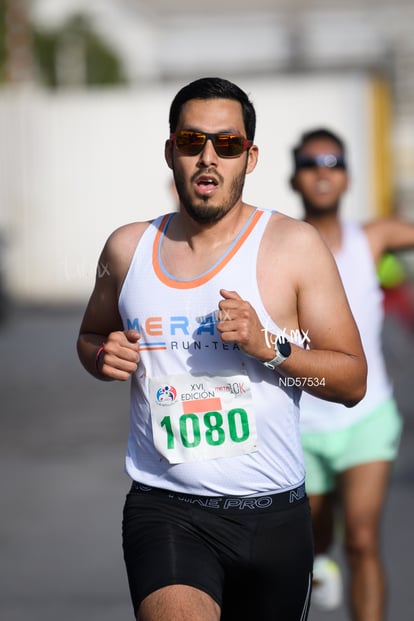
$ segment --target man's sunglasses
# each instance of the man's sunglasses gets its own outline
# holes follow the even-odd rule
[[[179,152],[184,155],[193,156],[200,154],[207,142],[207,140],[211,140],[217,155],[222,158],[231,158],[238,157],[252,146],[253,142],[238,134],[224,133],[213,134],[190,130],[182,130],[170,135],[170,137]]]
[[[331,168],[335,168],[346,169],[346,164],[345,160],[343,156],[330,153],[328,153],[315,156],[299,155],[295,157],[295,166],[296,170],[302,169],[304,168],[309,169],[318,167]]]

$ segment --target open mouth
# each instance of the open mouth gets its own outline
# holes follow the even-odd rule
[[[218,181],[215,177],[208,175],[201,175],[196,179],[195,184],[197,190],[200,195],[206,195],[211,193],[219,186]]]

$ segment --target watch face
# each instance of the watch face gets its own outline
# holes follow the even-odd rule
[[[289,341],[285,340],[286,339],[277,340],[277,349],[281,355],[287,357],[290,355],[291,351],[291,347]]]

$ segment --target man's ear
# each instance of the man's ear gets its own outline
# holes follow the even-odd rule
[[[173,143],[171,139],[167,139],[165,143],[164,153],[165,159],[167,164],[170,169],[173,169],[172,160],[173,156],[172,153],[173,147]]]
[[[294,173],[290,178],[290,180],[289,180],[291,188],[295,191],[298,191],[297,184],[296,176]]]
[[[257,164],[258,160],[259,149],[258,149],[257,145],[252,145],[249,150],[248,153],[246,170],[246,174],[248,174],[252,172],[255,168]]]

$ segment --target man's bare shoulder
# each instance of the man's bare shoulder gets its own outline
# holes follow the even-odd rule
[[[112,274],[118,274],[123,277],[131,262],[138,243],[145,231],[151,223],[151,221],[143,221],[139,222],[133,222],[120,226],[111,233],[106,242],[100,259],[107,265],[112,266]]]
[[[306,243],[306,247],[315,245],[319,246],[320,244],[325,245],[317,229],[308,223],[279,212],[274,212],[270,218],[266,233],[269,236],[274,240],[276,239],[281,243],[285,241],[290,244],[295,244],[292,249],[298,250]],[[295,245],[300,243],[300,247]]]
[[[131,244],[136,244],[150,224],[150,221],[142,221],[140,222],[134,222],[128,223],[119,227],[112,232],[107,241],[107,244],[117,247],[118,245]]]

